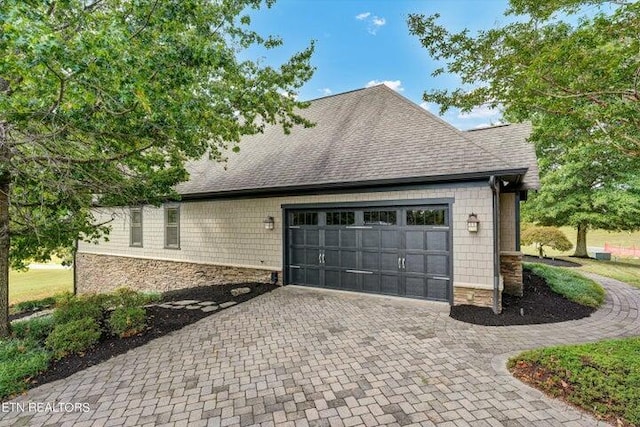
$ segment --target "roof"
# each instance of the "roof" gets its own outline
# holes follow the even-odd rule
[[[469,137],[476,142],[497,153],[502,153],[509,158],[509,162],[514,166],[528,168],[523,180],[523,189],[538,189],[540,186],[539,173],[534,145],[526,140],[531,135],[532,127],[530,123],[518,123],[516,124],[509,124],[470,130],[466,132]]]
[[[486,144],[470,132],[462,132],[383,85],[315,99],[299,113],[316,125],[310,128],[294,127],[289,135],[285,135],[280,125],[268,125],[261,134],[244,137],[240,143],[241,153],[229,153],[227,162],[223,163],[205,158],[187,164],[190,180],[178,185],[176,190],[183,195],[208,195],[297,188],[327,188],[354,184],[369,185],[377,183],[441,181],[454,177],[487,176],[493,172],[502,172],[531,167],[536,163],[512,162],[513,153],[495,149],[497,143],[503,140],[503,134],[491,134],[491,143]],[[516,147],[524,141],[520,138],[513,142],[504,134],[504,140],[509,142],[509,147]]]

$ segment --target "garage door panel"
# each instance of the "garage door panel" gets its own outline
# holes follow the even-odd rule
[[[448,251],[449,241],[448,234],[450,233],[447,231],[427,231],[426,248],[427,250],[440,251]]]
[[[340,288],[340,271],[338,270],[325,270],[325,284],[327,287],[336,288]]]
[[[305,282],[305,273],[304,269],[298,268],[290,268],[290,274],[292,283],[297,284],[304,284]]]
[[[355,229],[352,229],[348,230],[340,230],[340,246],[344,248],[355,248],[356,246],[356,231]]]
[[[380,270],[380,252],[370,252],[364,251],[361,253],[362,259],[362,268],[365,270]]]
[[[405,256],[405,264],[404,268],[407,273],[423,273],[425,269],[425,262],[426,254],[415,254],[407,253]]]
[[[296,228],[294,229],[290,229],[290,242],[294,245],[304,245],[305,241],[305,230],[299,229],[300,228]]]
[[[305,263],[305,249],[303,248],[292,248],[291,253],[291,264],[296,265],[306,264]]]
[[[373,248],[378,249],[380,246],[380,230],[371,230],[363,229],[362,232],[362,248]]]
[[[325,229],[324,232],[324,245],[327,247],[339,247],[340,243],[340,231],[336,229]]]
[[[415,297],[424,298],[426,295],[426,280],[424,276],[410,276],[408,274],[405,278],[405,295]]]
[[[316,268],[310,268],[306,269],[306,283],[313,286],[321,286],[320,275],[320,270]]]
[[[427,279],[427,293],[426,297],[430,299],[445,301],[448,301],[448,296],[449,280]]]
[[[341,267],[348,269],[358,269],[357,260],[357,251],[350,251],[342,250],[340,258],[341,258]]]
[[[340,250],[336,249],[325,249],[324,252],[324,263],[326,267],[340,267]]]
[[[305,264],[310,265],[318,265],[320,262],[320,250],[317,248],[307,248],[305,251]]]
[[[320,242],[319,238],[320,234],[319,230],[305,230],[306,232],[306,240],[305,244],[308,246],[318,246]]]
[[[381,238],[381,249],[396,249],[400,247],[401,243],[401,233],[396,230],[380,230]]]
[[[399,271],[399,262],[398,264],[399,254],[395,253],[384,252],[380,254],[381,270],[386,271]]]
[[[359,286],[358,284],[359,278],[359,274],[347,272],[342,270],[341,275],[341,288],[352,290],[359,290]]]
[[[400,295],[400,279],[399,275],[395,275],[381,274],[380,277],[380,292],[385,294],[394,295]]]
[[[430,254],[427,258],[427,268],[426,273],[432,275],[437,275],[448,276],[449,272],[449,255],[440,255]]]
[[[376,274],[370,275],[362,275],[362,290],[366,292],[373,292],[377,293],[380,292],[380,276]]]
[[[423,230],[409,230],[405,232],[405,248],[408,250],[425,250],[425,234]]]

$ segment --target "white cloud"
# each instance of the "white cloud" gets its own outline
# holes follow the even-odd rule
[[[419,104],[420,107],[428,111],[431,111],[430,106],[426,101],[424,101]]]
[[[363,21],[367,23],[367,31],[371,34],[375,36],[379,28],[380,28],[386,24],[386,19],[375,15],[372,15],[371,12],[364,12],[355,16],[355,19],[358,20]]]
[[[324,89],[320,89],[320,90],[324,96],[327,96],[332,94],[332,90],[328,88],[322,88]]]
[[[398,92],[400,92],[404,91],[404,89],[400,80],[389,81],[389,80],[382,81],[374,80],[370,80],[366,85],[367,88],[378,85],[383,84],[392,89]]]
[[[457,117],[460,119],[472,119],[485,118],[496,117],[500,115],[500,111],[496,109],[491,108],[488,106],[484,105],[479,107],[474,107],[470,112],[464,113],[459,113]]]

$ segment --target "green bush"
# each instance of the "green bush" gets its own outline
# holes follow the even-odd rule
[[[61,324],[84,319],[89,318],[99,324],[103,321],[104,315],[104,310],[101,297],[90,295],[91,296],[72,297],[58,302],[57,308],[55,310],[53,315],[56,324]]]
[[[47,347],[52,350],[56,359],[59,359],[68,354],[75,353],[79,353],[89,348],[99,341],[101,334],[99,326],[95,319],[88,317],[82,319],[69,321],[61,324],[57,324],[49,335],[45,342]]]
[[[48,366],[51,356],[50,352],[45,350],[33,340],[11,339],[5,341],[0,340],[0,400],[24,391],[28,385],[28,379],[45,370]]]
[[[562,252],[570,250],[573,246],[571,243],[560,229],[555,227],[530,226],[521,232],[521,240],[524,245],[535,245],[539,253],[541,259],[544,255],[544,247],[547,246],[551,248]]]
[[[52,296],[36,300],[25,301],[17,303],[11,307],[11,314],[17,314],[22,313],[30,311],[35,311],[51,307],[55,305],[56,301],[56,297]]]
[[[123,306],[115,309],[110,316],[108,322],[111,331],[114,335],[118,335],[122,338],[134,335],[143,331],[146,325],[146,310],[141,307],[131,307]]]
[[[37,342],[43,342],[51,332],[54,326],[54,320],[53,316],[48,315],[41,317],[34,318],[27,320],[20,320],[13,322],[11,326],[14,337],[20,339],[31,339]]]
[[[591,307],[599,307],[605,299],[605,291],[598,283],[575,272],[560,268],[534,263],[525,263],[524,267],[540,277],[544,278],[546,282],[553,291],[564,296],[568,299],[583,305]]]

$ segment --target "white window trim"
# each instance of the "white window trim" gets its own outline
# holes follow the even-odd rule
[[[181,219],[180,210],[180,205],[165,205],[164,210],[164,249],[180,250],[180,217]],[[168,218],[168,213],[170,209],[175,209],[177,213],[177,222],[176,226],[177,232],[177,245],[169,245],[167,241],[168,237],[167,231],[169,227]]]
[[[144,240],[143,237],[143,229],[144,231],[143,222],[143,207],[131,207],[129,214],[129,230],[130,232],[129,247],[142,248]],[[134,227],[133,222],[133,212],[140,212],[140,242],[133,242],[133,231]]]

